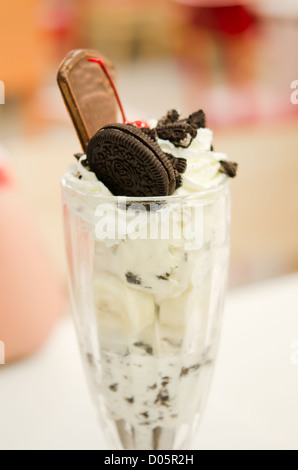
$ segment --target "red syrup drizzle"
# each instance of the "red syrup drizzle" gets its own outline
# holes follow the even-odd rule
[[[139,128],[149,128],[149,126],[146,121],[142,120],[132,121],[134,122],[127,121],[123,107],[117,90],[112,78],[103,60],[102,59],[94,58],[88,58],[87,60],[90,62],[97,63],[102,69],[109,81],[114,93],[117,102],[122,115],[123,124],[128,124],[133,125]]]

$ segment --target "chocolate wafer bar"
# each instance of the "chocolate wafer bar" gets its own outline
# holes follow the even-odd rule
[[[89,62],[87,59],[92,57],[103,59],[96,51],[80,49],[70,52],[66,57],[60,66],[57,77],[58,84],[64,100],[76,130],[84,152],[90,140],[98,130],[108,124],[117,122],[117,106],[113,91],[107,77],[97,64]],[[114,77],[115,73],[113,65],[104,58],[107,67],[112,77]]]

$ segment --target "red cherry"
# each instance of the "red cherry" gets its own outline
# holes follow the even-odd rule
[[[127,122],[125,114],[124,111],[118,92],[111,76],[105,65],[103,59],[93,58],[86,59],[90,62],[97,63],[101,67],[109,81],[112,88],[120,110],[122,115],[123,123],[124,124],[130,124],[134,125],[139,128],[149,128],[149,126],[145,121],[139,120],[131,122]]]
[[[133,125],[139,128],[149,128],[149,126],[147,122],[143,120],[136,120],[138,121],[126,122],[124,123],[127,124]]]

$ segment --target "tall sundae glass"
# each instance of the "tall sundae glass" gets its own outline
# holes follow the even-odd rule
[[[62,180],[64,218],[72,304],[77,334],[91,392],[109,448],[139,450],[164,450],[187,449],[194,445],[197,428],[208,393],[218,345],[228,270],[230,230],[230,201],[229,176],[235,176],[236,165],[227,161],[225,155],[214,152],[212,146],[212,132],[206,129],[204,113],[199,111],[183,121],[173,109],[158,122],[113,124],[105,125],[88,142],[85,154],[78,156],[79,161],[68,169]]]
[[[228,269],[230,204],[228,183],[224,183],[217,189],[189,196],[170,197],[156,200],[136,200],[90,194],[80,190],[66,174],[63,180],[63,197],[67,250],[70,272],[73,311],[81,350],[84,360],[91,390],[109,445],[114,448],[135,449],[182,449],[190,445],[190,439],[194,436],[208,391],[217,349]]]

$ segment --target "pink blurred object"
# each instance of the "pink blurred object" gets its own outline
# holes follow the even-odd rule
[[[1,157],[1,147],[0,149],[0,340],[5,346],[5,361],[7,362],[19,359],[33,353],[43,344],[63,310],[63,296],[49,256],[35,225],[34,220],[24,202],[14,177],[6,162]]]

